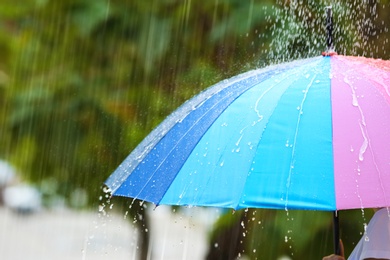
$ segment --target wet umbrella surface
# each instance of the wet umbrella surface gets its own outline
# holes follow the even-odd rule
[[[150,134],[118,168],[106,182],[113,195],[126,196],[159,204],[226,207],[235,209],[251,207],[293,209],[333,210],[390,206],[390,150],[386,147],[390,140],[390,97],[389,92],[390,62],[363,58],[336,55],[331,57],[318,57],[252,71],[222,82],[205,91],[183,105]]]

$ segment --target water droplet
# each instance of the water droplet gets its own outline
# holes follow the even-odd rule
[[[351,95],[353,96],[353,98],[352,102],[353,106],[358,107],[358,102],[357,98],[355,94]]]
[[[103,188],[103,192],[106,193],[111,193],[111,189],[109,187],[105,186]]]

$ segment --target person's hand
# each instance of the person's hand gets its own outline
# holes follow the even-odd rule
[[[341,238],[339,244],[340,250],[340,254],[342,255],[337,255],[333,254],[328,256],[323,257],[323,259],[321,260],[345,260],[344,253],[344,249],[343,244],[341,240]]]

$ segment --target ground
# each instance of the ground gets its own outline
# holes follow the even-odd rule
[[[0,255],[1,259],[23,260],[22,259],[38,260],[92,259],[96,260],[107,259],[137,259],[137,232],[129,220],[118,214],[113,213],[103,214],[101,212],[75,211],[69,209],[51,210],[44,209],[38,212],[27,215],[20,215],[4,207],[0,207]],[[160,207],[148,211],[152,220],[151,233],[151,247],[152,253],[150,259],[202,259],[207,249],[207,232],[213,219],[215,220],[217,214],[201,209],[187,209],[180,213],[173,213],[168,207]]]

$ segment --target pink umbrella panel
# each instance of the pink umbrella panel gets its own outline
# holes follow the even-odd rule
[[[337,209],[361,208],[390,206],[390,81],[390,62],[386,61],[354,57],[335,56],[331,79],[331,84],[339,87],[332,87],[333,125],[333,141],[336,194],[337,202]]]

